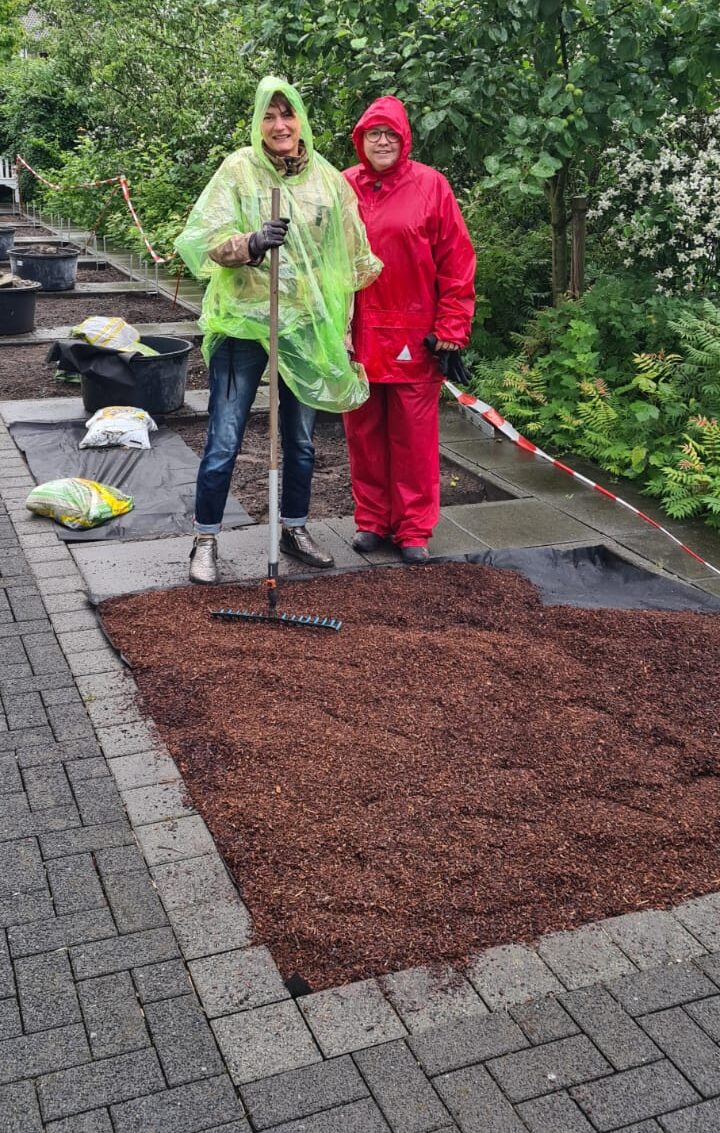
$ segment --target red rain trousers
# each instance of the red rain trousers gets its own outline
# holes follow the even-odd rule
[[[391,95],[376,100],[362,116],[352,134],[361,163],[345,171],[345,176],[355,191],[373,252],[384,262],[383,272],[374,283],[356,295],[352,332],[355,359],[364,364],[370,383],[370,398],[362,407],[344,415],[349,452],[357,529],[391,537],[400,546],[426,544],[439,517],[439,466],[438,405],[441,374],[437,360],[422,343],[427,334],[463,346],[468,342],[474,306],[475,256],[470,238],[450,185],[440,172],[409,159],[411,132],[403,104]],[[364,154],[363,135],[373,125],[389,126],[402,137],[400,156],[391,169],[375,172]]]

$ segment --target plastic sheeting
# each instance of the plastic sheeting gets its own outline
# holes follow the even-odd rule
[[[720,612],[720,599],[681,581],[652,573],[622,558],[603,545],[576,548],[544,547],[499,549],[462,556],[466,561],[516,571],[537,586],[544,605],[558,604],[589,608],[684,610],[702,612]]]
[[[279,304],[279,368],[281,376],[300,401],[317,409],[337,412],[355,409],[368,398],[368,384],[363,370],[349,360],[345,340],[352,295],[376,279],[383,265],[371,252],[354,193],[341,174],[314,150],[311,130],[303,102],[295,89],[281,78],[263,78],[257,90],[252,129],[252,145],[229,155],[201,194],[175,246],[195,276],[210,279],[204,296],[200,325],[204,333],[203,354],[207,362],[223,337],[254,340],[269,348],[269,255],[258,266],[220,267],[207,254],[234,235],[256,232],[271,216],[271,188],[280,188],[280,215],[291,218],[288,233],[280,253]],[[306,168],[294,176],[282,176],[263,150],[260,125],[275,90],[283,93],[301,121],[301,137],[309,157]]]
[[[9,430],[16,444],[24,453],[37,484],[63,477],[80,477],[105,483],[133,496],[135,504],[133,511],[87,531],[70,530],[56,525],[56,534],[65,541],[128,540],[192,533],[195,489],[199,458],[179,436],[166,427],[161,427],[152,436],[151,450],[119,448],[79,449],[78,445],[85,434],[84,422],[68,421],[48,423],[12,423]],[[223,519],[224,528],[237,528],[254,522],[238,501],[229,496]]]

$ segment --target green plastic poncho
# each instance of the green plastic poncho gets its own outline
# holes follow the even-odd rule
[[[271,216],[271,188],[281,188],[280,215],[291,218],[288,234],[280,251],[279,310],[279,369],[282,377],[301,402],[318,409],[339,412],[356,408],[367,399],[369,387],[362,367],[349,361],[345,340],[352,295],[377,278],[383,265],[371,252],[354,193],[341,174],[314,150],[312,135],[303,100],[292,86],[279,78],[265,77],[258,86],[252,125],[252,145],[229,155],[203,191],[174,246],[195,276],[210,279],[203,300],[200,324],[204,334],[203,355],[207,363],[224,337],[259,341],[267,350],[269,342],[269,256],[258,266],[220,267],[207,254],[232,236],[254,232]],[[283,93],[301,121],[301,137],[308,155],[308,165],[297,175],[285,177],[275,168],[263,149],[261,123],[275,91]]]

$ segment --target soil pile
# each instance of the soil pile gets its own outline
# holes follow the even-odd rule
[[[283,585],[281,609],[342,618],[341,633],[217,621],[209,613],[222,607],[264,609],[263,591],[238,587],[188,588],[111,600],[100,607],[104,627],[132,665],[144,703],[181,768],[191,798],[209,826],[254,918],[257,939],[268,944],[286,977],[297,970],[317,989],[422,963],[461,962],[477,950],[637,909],[663,906],[720,886],[717,816],[720,802],[720,617],[687,613],[600,611],[542,606],[533,586],[511,573],[459,562],[321,578]]]

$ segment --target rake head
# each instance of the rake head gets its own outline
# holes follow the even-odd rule
[[[277,613],[260,613],[244,610],[224,608],[210,613],[212,617],[230,621],[246,621],[267,623],[286,626],[295,626],[316,629],[324,629],[339,631],[343,623],[339,619],[309,615],[292,615],[285,612]]]

